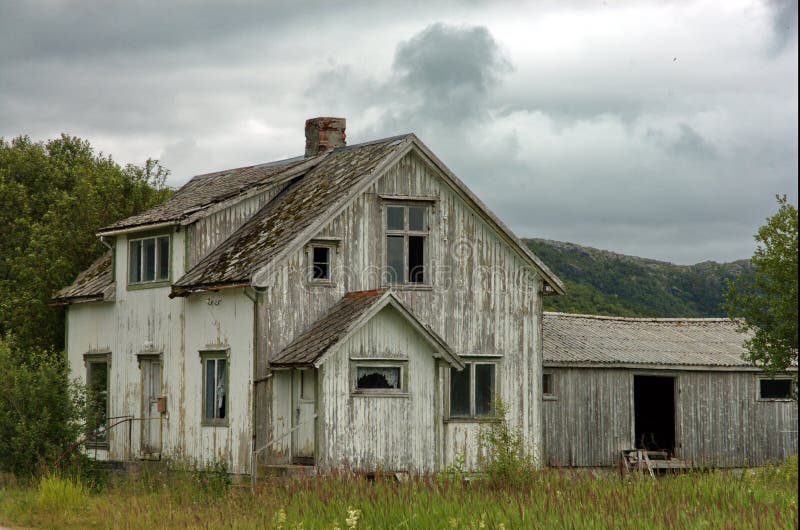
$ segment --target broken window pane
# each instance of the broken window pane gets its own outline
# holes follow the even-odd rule
[[[495,393],[495,364],[476,364],[474,368],[475,372],[475,416],[485,416],[491,414]]]
[[[425,225],[425,219],[426,207],[409,207],[408,211],[409,213],[409,231],[426,231],[427,229]]]
[[[401,389],[401,371],[400,367],[372,367],[358,366],[356,370],[356,389]]]
[[[451,367],[450,376],[450,417],[466,417],[470,416],[470,364],[466,364],[463,370],[459,371]]]
[[[792,379],[760,379],[760,395],[761,399],[790,399],[792,396]]]
[[[169,277],[169,237],[159,237],[158,240],[158,280],[167,280]]]
[[[408,240],[409,244],[408,265],[408,278],[411,283],[424,283],[424,246],[425,238],[421,236],[409,236]]]
[[[404,207],[398,207],[389,206],[387,209],[387,230],[404,230]]]
[[[326,247],[313,247],[312,252],[312,278],[319,280],[330,279],[330,272],[329,253],[330,249]]]
[[[129,246],[129,283],[137,283],[141,281],[141,241],[132,241]]]
[[[387,279],[388,283],[402,283],[404,280],[403,272],[404,262],[404,240],[403,236],[387,236]]]

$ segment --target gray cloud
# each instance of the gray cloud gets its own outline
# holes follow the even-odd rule
[[[180,185],[193,174],[297,155],[303,148],[302,121],[313,115],[340,115],[348,118],[348,138],[351,143],[414,131],[520,236],[560,239],[638,255],[681,262],[740,259],[752,254],[754,230],[775,210],[774,193],[786,193],[797,202],[797,4],[793,0],[709,3],[691,1],[610,3],[584,2],[417,2],[411,10],[405,2],[357,3],[308,2],[279,5],[238,0],[221,6],[214,2],[132,2],[99,8],[87,2],[56,1],[4,4],[0,16],[0,135],[46,138],[64,131],[81,136],[122,162],[141,162],[153,155],[172,170],[171,184]]]

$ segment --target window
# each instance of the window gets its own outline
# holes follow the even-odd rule
[[[542,392],[544,399],[555,399],[554,378],[553,373],[543,373],[542,382]]]
[[[228,407],[228,378],[227,373],[228,365],[226,352],[203,352],[201,355],[203,366],[203,414],[202,418],[204,424],[226,424]]]
[[[311,268],[311,276],[312,280],[330,280],[330,247],[313,246],[311,250],[312,267]]]
[[[142,284],[169,281],[169,262],[170,236],[161,236],[129,240],[129,284]]]
[[[108,404],[108,379],[109,367],[107,355],[86,358],[86,373],[88,412],[87,425],[88,429],[87,436],[88,444],[96,446],[107,446],[108,442],[107,432]]]
[[[379,364],[370,364],[355,364],[352,369],[353,383],[353,392],[357,394],[392,394],[405,395],[405,363]]]
[[[774,378],[776,379],[761,378],[759,381],[759,399],[764,400],[790,400],[793,396],[793,380],[790,378]]]
[[[464,369],[460,372],[451,367],[450,376],[450,418],[486,417],[492,415],[496,391],[496,363],[466,363]]]
[[[420,205],[394,205],[386,205],[386,278],[388,284],[424,284],[426,280],[426,243],[429,232],[428,219],[429,207]]]

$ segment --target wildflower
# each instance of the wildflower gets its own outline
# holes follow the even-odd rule
[[[275,528],[279,529],[283,529],[287,518],[285,510],[281,507],[278,512],[274,515],[273,520]]]
[[[455,517],[451,517],[449,520],[450,528],[454,529],[458,527],[458,521]]]
[[[361,511],[350,507],[348,507],[348,515],[346,519],[346,522],[348,529],[355,529],[357,526]]]

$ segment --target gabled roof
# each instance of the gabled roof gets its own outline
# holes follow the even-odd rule
[[[749,337],[738,332],[736,323],[730,319],[710,318],[626,318],[544,312],[543,322],[543,365],[586,366],[603,366],[706,367],[756,369],[742,357],[746,352],[742,342]]]
[[[112,300],[114,295],[114,285],[112,273],[113,261],[110,249],[92,263],[89,268],[79,274],[72,284],[58,291],[50,300],[50,305],[64,305],[73,303],[103,300]]]
[[[518,255],[540,273],[553,292],[563,294],[565,290],[562,282],[475,196],[467,188],[414,134],[409,134],[336,149],[321,156],[317,164],[295,180],[224,242],[198,263],[173,285],[172,296],[184,296],[192,292],[230,286],[266,286],[270,267],[301,245],[341,211],[388,167],[414,149],[438,169],[444,180],[493,227],[508,244],[517,251]]]
[[[348,293],[322,318],[309,329],[297,337],[270,361],[271,366],[312,366],[319,367],[329,355],[333,353],[344,341],[385,307],[390,306],[397,310],[428,342],[431,346],[433,355],[442,358],[459,369],[463,368],[464,364],[448,345],[428,326],[424,324],[389,290],[374,290]]]
[[[105,234],[149,225],[165,223],[176,223],[190,216],[195,215],[219,203],[247,192],[267,188],[281,183],[286,172],[306,162],[303,157],[289,159],[251,166],[242,167],[195,176],[164,202],[139,214],[129,217],[100,230],[98,234]]]
[[[360,182],[368,178],[387,156],[401,148],[405,135],[368,143],[339,148],[322,155],[316,166],[294,181],[213,251],[198,263],[173,285],[173,295],[182,295],[193,291],[228,285],[246,285],[250,283],[251,274],[260,267],[269,263],[283,250],[297,239],[314,222],[327,217],[326,213],[333,208]]]

